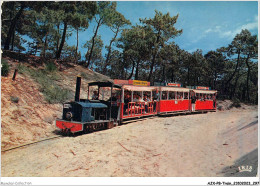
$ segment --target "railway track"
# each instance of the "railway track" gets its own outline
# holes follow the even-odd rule
[[[1,150],[1,152],[5,152],[20,148],[31,145],[45,141],[56,139],[64,137],[62,136],[53,136],[48,138],[47,138],[37,141],[21,145],[7,149],[3,150]]]

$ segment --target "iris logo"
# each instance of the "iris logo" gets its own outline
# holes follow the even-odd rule
[[[238,168],[239,172],[251,172],[252,170],[252,166],[247,166],[249,165],[245,166],[239,166]]]

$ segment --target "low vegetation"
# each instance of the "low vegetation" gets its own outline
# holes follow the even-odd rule
[[[230,107],[232,108],[235,107],[237,108],[241,107],[241,103],[240,103],[239,99],[234,98],[232,101],[232,103]]]
[[[9,72],[9,66],[6,60],[4,59],[2,59],[1,75],[2,76],[8,76]]]
[[[18,67],[19,72],[22,73],[30,75],[40,86],[40,92],[42,92],[45,97],[46,101],[49,103],[60,103],[72,98],[72,92],[69,90],[58,86],[54,81],[60,79],[60,77],[56,71],[55,71],[53,66],[52,64],[46,65],[45,69],[37,69],[30,68],[24,65],[20,64]]]
[[[18,103],[19,102],[19,98],[17,97],[11,96],[10,99],[13,103]]]

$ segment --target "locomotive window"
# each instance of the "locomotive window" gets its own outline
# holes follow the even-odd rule
[[[167,100],[167,91],[162,91],[162,100]]]
[[[169,100],[171,100],[175,99],[175,92],[170,91],[169,94]]]

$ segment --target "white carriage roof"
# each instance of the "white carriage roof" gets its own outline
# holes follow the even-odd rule
[[[189,92],[190,89],[189,88],[177,87],[160,87],[160,90],[163,91],[167,91],[182,92]]]
[[[133,91],[152,91],[156,90],[156,87],[148,86],[142,86],[128,85],[123,85],[122,88],[126,90]]]
[[[215,90],[203,90],[193,89],[192,91],[196,93],[209,94],[214,94],[218,92]]]

